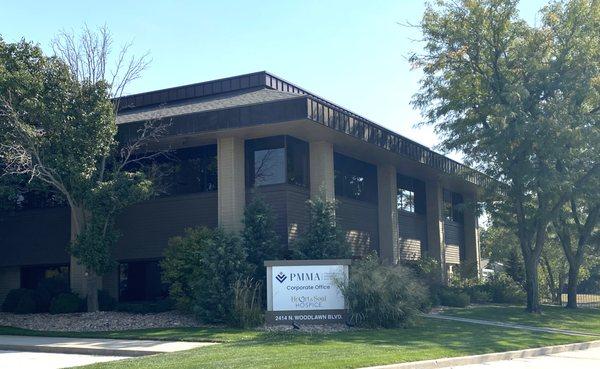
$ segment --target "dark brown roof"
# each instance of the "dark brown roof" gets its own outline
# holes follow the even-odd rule
[[[135,122],[159,119],[209,111],[269,102],[294,98],[302,97],[303,95],[263,88],[261,89],[239,90],[234,92],[225,93],[180,101],[154,106],[125,110],[120,113],[117,118],[117,124],[121,124]]]
[[[122,97],[119,102],[119,114],[117,120],[124,135],[131,135],[136,133],[136,124],[143,121],[168,117],[173,119],[172,134],[186,134],[220,128],[232,128],[244,125],[263,124],[296,119],[308,119],[434,168],[448,174],[460,176],[465,180],[478,185],[484,185],[490,182],[489,177],[371,121],[269,73],[263,71],[249,74],[132,95]]]

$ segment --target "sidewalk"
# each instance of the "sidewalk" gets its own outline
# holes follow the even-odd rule
[[[55,353],[75,354],[131,357],[173,352],[186,350],[218,344],[219,343],[201,342],[185,342],[138,340],[73,338],[54,337],[15,336],[3,335],[0,338],[0,350]]]
[[[484,320],[465,318],[443,315],[436,313],[432,313],[425,315],[425,317],[452,321],[494,326],[507,328],[511,328],[539,332],[552,333],[577,336],[594,336],[600,337],[600,334],[567,330],[552,328],[530,326],[518,324]]]

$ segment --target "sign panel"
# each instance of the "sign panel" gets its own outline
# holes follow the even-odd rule
[[[273,311],[316,310],[331,310],[344,309],[345,305],[343,296],[336,284],[336,280],[345,281],[344,265],[308,265],[306,266],[273,266],[272,273],[273,279],[272,283]]]
[[[273,261],[265,262],[267,269],[268,310],[266,316],[267,324],[310,323],[314,324],[331,323],[344,323],[346,315],[345,300],[338,284],[347,281],[349,260],[293,260],[291,261]]]

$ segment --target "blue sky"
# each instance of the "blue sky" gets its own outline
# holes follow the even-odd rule
[[[262,70],[266,70],[408,137],[431,147],[439,141],[431,127],[414,128],[421,116],[410,105],[411,96],[418,90],[419,72],[411,69],[406,57],[421,50],[418,29],[399,26],[398,22],[418,22],[424,9],[424,2],[403,0],[343,1],[225,1],[108,1],[23,1],[4,1],[0,8],[0,34],[7,41],[16,41],[22,38],[39,43],[49,53],[49,41],[61,29],[78,29],[85,23],[92,27],[106,23],[118,44],[133,40],[135,53],[151,52],[152,63],[141,79],[130,86],[129,93],[152,90]],[[522,16],[530,22],[535,22],[537,10],[546,2],[539,0],[523,0],[520,6]],[[459,154],[450,154],[459,160]]]

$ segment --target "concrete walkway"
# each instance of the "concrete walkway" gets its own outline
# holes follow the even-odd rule
[[[51,353],[33,352],[11,351],[0,351],[0,369],[53,369],[68,368],[97,363],[121,360],[128,358],[123,356],[111,356],[89,355],[71,354]]]
[[[202,342],[183,342],[140,340],[106,339],[70,338],[56,337],[43,337],[2,335],[0,338],[0,350],[55,353],[112,356],[140,356],[180,351],[213,345],[218,343]]]
[[[600,334],[567,330],[552,328],[542,327],[538,327],[495,321],[465,318],[442,315],[438,313],[425,314],[426,317],[431,318],[453,321],[477,324],[501,327],[518,329],[539,332],[552,333],[577,336],[595,336],[600,337]]]

